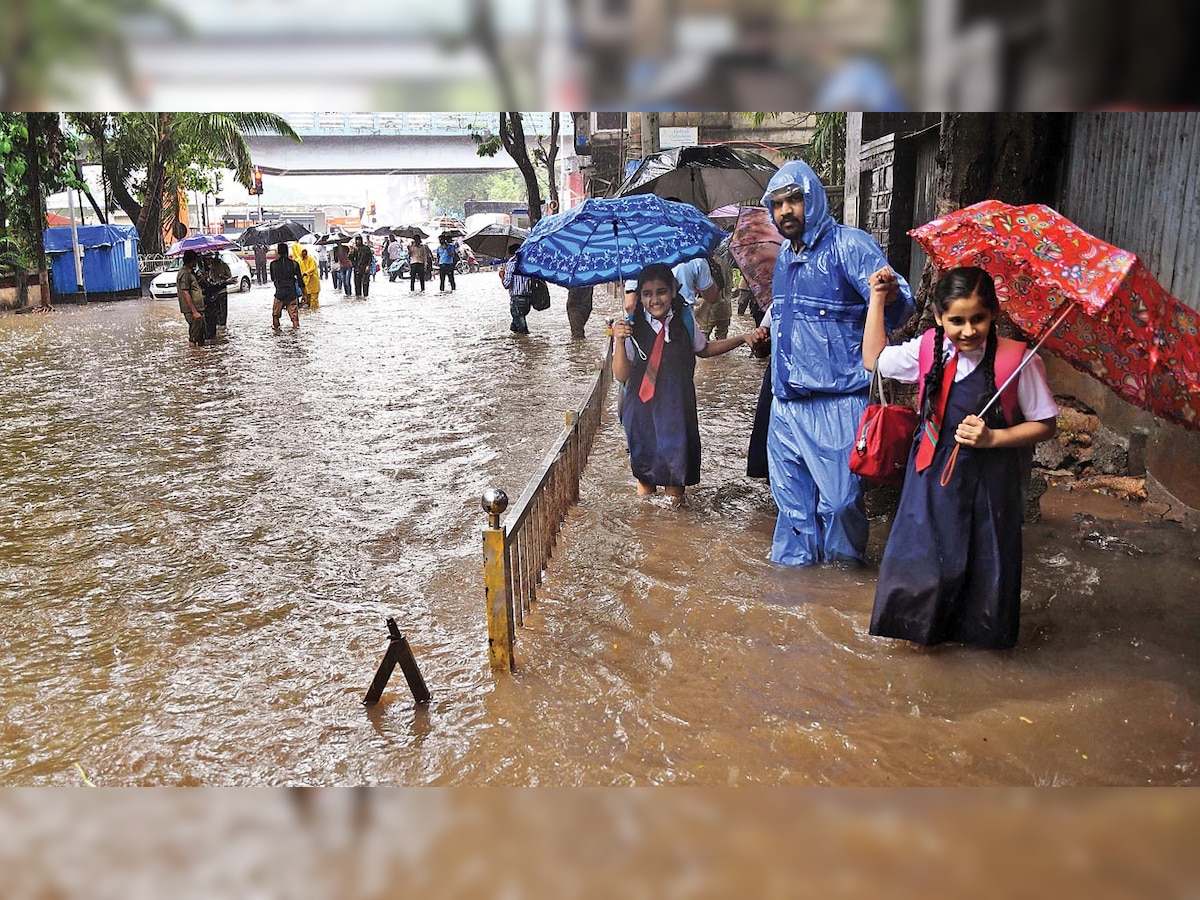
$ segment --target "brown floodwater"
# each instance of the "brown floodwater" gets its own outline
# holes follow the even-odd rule
[[[701,481],[682,510],[635,497],[611,393],[608,415],[534,608],[517,635],[518,674],[494,676],[488,668],[481,571],[482,491],[495,485],[515,499],[591,381],[604,347],[602,293],[585,341],[571,342],[559,288],[549,312],[532,314],[530,338],[509,334],[506,297],[492,272],[461,277],[456,294],[411,296],[406,284],[378,281],[366,302],[325,293],[319,310],[304,313],[300,331],[271,332],[268,289],[231,296],[228,337],[192,351],[176,304],[148,299],[63,307],[49,316],[0,314],[0,783],[11,785],[333,785],[1192,785],[1198,781],[1200,696],[1200,546],[1195,533],[1114,499],[1053,489],[1043,499],[1044,521],[1027,528],[1021,641],[1000,654],[953,646],[925,650],[867,635],[876,570],[779,568],[766,559],[775,515],[768,487],[744,476],[744,452],[762,365],[743,350],[697,364],[704,455]],[[387,646],[387,615],[406,633],[434,699],[417,709],[398,671],[375,709],[359,703]],[[870,557],[878,561],[889,526],[873,520]]]

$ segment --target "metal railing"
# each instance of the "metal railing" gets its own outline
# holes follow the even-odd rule
[[[601,423],[603,407],[612,378],[612,339],[583,405],[567,414],[567,424],[545,456],[502,526],[501,518],[508,506],[507,494],[495,487],[484,492],[482,504],[490,519],[483,533],[485,590],[488,625],[489,657],[492,668],[515,671],[515,626],[524,625],[524,615],[530,610],[569,508],[579,501],[579,481]]]

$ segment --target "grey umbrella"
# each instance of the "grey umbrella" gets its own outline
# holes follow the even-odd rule
[[[766,189],[767,183],[779,167],[756,153],[721,145],[678,148],[653,154],[645,158],[639,166],[614,192],[615,197],[649,193],[686,202],[707,213],[725,205],[749,200],[757,203]]]
[[[508,248],[512,243],[521,244],[529,234],[528,230],[513,225],[489,224],[483,226],[465,237],[464,241],[475,253],[498,259],[506,259],[509,255]]]

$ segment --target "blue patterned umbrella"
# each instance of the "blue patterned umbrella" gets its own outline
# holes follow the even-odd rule
[[[691,204],[663,200],[651,193],[608,199],[589,199],[568,211],[541,219],[527,237],[519,253],[518,271],[566,287],[584,286],[635,278],[643,267],[651,263],[674,264],[706,255],[725,237],[725,233]]]

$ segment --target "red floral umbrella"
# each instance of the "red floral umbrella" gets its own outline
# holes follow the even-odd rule
[[[1135,255],[1098,239],[1045,205],[1013,206],[989,199],[935,220],[910,232],[941,271],[960,265],[980,266],[994,277],[998,295],[1012,321],[1028,335],[1043,335],[1040,343],[1079,370],[1096,378],[1124,399],[1167,420],[1197,430],[1200,423],[1200,314],[1167,293]]]
[[[771,288],[775,264],[783,239],[766,208],[760,207],[741,207],[729,244],[729,251],[742,272],[759,308],[764,310],[770,307],[772,296]]]

